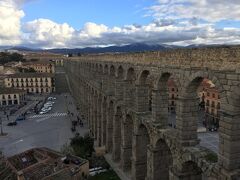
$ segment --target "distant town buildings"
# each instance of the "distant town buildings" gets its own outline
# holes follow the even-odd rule
[[[0,87],[0,107],[2,107],[12,105],[18,105],[22,103],[25,99],[26,91],[20,89],[6,88]]]
[[[47,148],[35,148],[24,152],[5,159],[2,158],[0,161],[0,179],[8,179],[9,176],[13,180],[52,180],[56,179],[57,180],[61,179],[70,180],[83,180],[88,178],[89,172],[89,161],[75,156],[69,155],[65,156],[57,152]]]
[[[220,108],[220,99],[219,94],[215,86],[211,81],[207,79],[203,79],[203,80],[198,89],[197,90],[198,95],[199,99],[199,109],[203,111],[204,115],[203,124],[206,126],[213,126],[218,128],[219,124],[220,116],[219,112]],[[168,81],[169,99],[169,103],[168,108],[169,112],[175,112],[176,108],[176,103],[178,96],[178,90],[175,84],[173,78]]]
[[[20,89],[28,91],[26,92],[28,93],[51,93],[55,91],[55,83],[54,74],[50,73],[17,73],[15,74],[11,74],[4,78],[4,81],[5,87],[12,88]]]
[[[36,72],[41,73],[55,73],[55,67],[54,63],[44,62],[40,62],[36,61],[38,62],[31,62],[23,63],[22,68],[27,68],[27,69],[31,68],[35,70]]]

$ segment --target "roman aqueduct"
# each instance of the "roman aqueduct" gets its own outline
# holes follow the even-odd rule
[[[232,47],[189,49],[174,50],[163,52],[147,52],[143,53],[87,55],[66,59],[64,63],[64,67],[70,81],[73,96],[79,104],[81,110],[88,122],[89,127],[96,141],[98,146],[105,146],[107,154],[111,155],[113,163],[118,163],[121,170],[134,180],[181,180],[189,180],[212,179],[218,180],[233,179],[240,179],[240,53],[240,47]],[[214,162],[210,159],[212,152],[198,144],[197,121],[198,101],[196,89],[204,78],[211,80],[219,91],[221,101],[218,160]],[[176,128],[168,128],[168,93],[167,82],[169,78],[173,79],[178,89],[178,95],[176,111]]]

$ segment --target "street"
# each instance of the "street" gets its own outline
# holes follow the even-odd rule
[[[63,144],[69,142],[69,139],[73,137],[75,133],[71,132],[72,120],[77,120],[77,116],[78,114],[73,100],[69,94],[63,94],[59,95],[53,95],[58,99],[56,99],[52,109],[49,113],[41,115],[32,113],[27,116],[26,120],[18,122],[17,126],[6,126],[7,122],[5,120],[3,129],[8,135],[4,137],[0,137],[0,148],[3,152],[5,156],[11,156],[31,148],[38,147],[47,147],[56,150],[60,150]],[[76,126],[76,132],[80,133],[81,136],[88,132],[86,123],[84,123],[84,127]],[[73,116],[66,113],[68,109],[72,114],[73,112]]]

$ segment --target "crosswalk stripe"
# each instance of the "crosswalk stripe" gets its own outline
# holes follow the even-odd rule
[[[49,114],[35,115],[28,117],[31,119],[38,118],[40,118],[43,117],[41,118],[46,117],[54,117],[67,116],[67,113],[52,113],[54,114]]]

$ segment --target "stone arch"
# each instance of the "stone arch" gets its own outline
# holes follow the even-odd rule
[[[137,81],[139,85],[143,85],[147,84],[147,78],[149,77],[150,73],[148,70],[143,70],[140,74]]]
[[[175,107],[177,103],[176,96],[179,87],[179,83],[177,83],[178,79],[177,81],[176,75],[169,71],[164,71],[158,76],[157,77],[154,84],[154,89],[152,95],[152,111],[153,121],[158,124],[161,126],[159,127],[165,128],[169,126],[167,125],[172,125],[170,126],[174,127],[174,125],[171,121],[175,122],[175,119],[176,115],[174,111]],[[169,89],[172,85],[174,88]]]
[[[199,72],[194,73],[189,76],[182,79],[182,86],[180,90],[178,100],[179,98],[179,104],[177,108],[177,117],[176,124],[179,135],[180,138],[183,144],[187,146],[192,145],[198,144],[200,142],[197,139],[198,134],[197,134],[199,110],[199,100],[197,92],[197,90],[200,85],[205,78],[213,82],[214,83],[216,83],[215,86],[220,95],[220,100],[225,97],[225,93],[222,91],[222,87],[217,78],[210,72],[199,71]]]
[[[132,148],[133,130],[133,119],[132,115],[128,114],[127,113],[122,124],[122,135],[121,135],[123,139],[122,140],[122,146],[121,155],[122,159],[121,164],[123,171],[130,171],[131,169],[131,164],[132,152]]]
[[[123,90],[123,97],[125,105],[132,108],[133,107],[135,106],[135,99],[136,95],[135,90],[135,83],[134,83],[136,79],[136,74],[134,68],[131,67],[127,69],[126,74],[124,78],[125,82]]]
[[[139,112],[147,112],[152,110],[152,92],[151,83],[150,79],[148,79],[150,76],[150,71],[146,70],[143,70],[140,74],[137,81],[136,90],[136,111]]]
[[[171,151],[168,145],[164,139],[159,139],[152,150],[153,161],[152,168],[153,168],[152,177],[153,180],[158,180],[162,179],[167,180],[169,179],[169,171],[171,167],[173,164],[173,159]],[[151,176],[150,174],[149,176]]]
[[[122,108],[121,106],[116,106],[114,117],[113,128],[113,148],[112,157],[115,162],[119,162],[121,159],[121,141],[122,143],[121,131],[123,115]]]
[[[110,67],[110,70],[109,75],[111,76],[115,76],[115,68],[112,64]]]
[[[124,70],[122,66],[121,65],[117,68],[117,72],[116,77],[119,79],[123,79],[124,75]]]
[[[103,72],[104,74],[108,74],[108,69],[109,71],[108,66],[108,64],[105,64],[104,67]]]
[[[136,79],[136,74],[134,68],[131,67],[127,69],[126,73],[125,80],[131,81],[135,81]]]
[[[132,172],[132,176],[134,179],[141,180],[145,180],[145,179],[147,175],[147,169],[148,163],[147,156],[148,146],[150,142],[150,138],[147,127],[143,124],[140,124],[137,129],[137,133],[138,134],[134,135],[133,142],[134,147],[133,148],[133,153]]]

